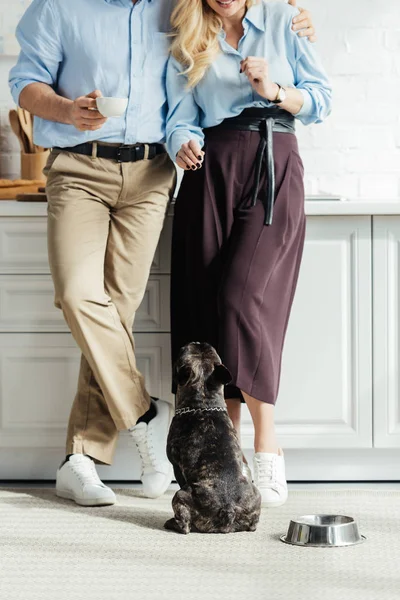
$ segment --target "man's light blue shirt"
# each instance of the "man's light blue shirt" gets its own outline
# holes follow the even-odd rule
[[[268,62],[271,80],[285,87],[296,87],[304,96],[304,105],[296,117],[305,124],[320,122],[329,115],[331,108],[331,86],[314,46],[308,39],[299,37],[292,29],[292,20],[299,11],[291,6],[281,2],[269,2],[250,7],[244,19],[244,34],[236,50],[227,43],[223,31],[220,35],[221,52],[198,85],[192,90],[187,90],[187,77],[180,74],[184,69],[174,58],[170,57],[167,74],[167,93],[169,108],[167,127],[167,144],[170,155],[174,160],[182,144],[194,138],[202,146],[204,142],[203,128],[215,126],[225,119],[240,114],[245,108],[272,106],[269,102],[254,91],[244,73],[240,74],[240,61],[249,56],[265,57]]]
[[[141,0],[134,5],[131,0],[34,0],[17,27],[17,38],[21,47],[21,51],[17,65],[11,70],[10,77],[11,92],[17,105],[22,90],[31,83],[40,82],[50,85],[59,94],[72,100],[98,89],[106,96],[130,98],[126,115],[120,118],[110,118],[100,131],[93,132],[81,132],[72,126],[35,118],[34,143],[46,147],[67,147],[96,139],[101,141],[131,144],[139,142],[155,143],[165,141],[165,123],[167,111],[165,83],[169,44],[170,18],[175,0]]]

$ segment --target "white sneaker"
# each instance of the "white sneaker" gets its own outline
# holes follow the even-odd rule
[[[144,495],[149,498],[156,498],[164,494],[171,483],[173,474],[173,468],[167,458],[166,451],[167,438],[172,415],[171,414],[172,408],[169,403],[159,400],[154,404],[157,410],[157,415],[147,424],[143,422],[139,423],[129,431],[137,447],[142,463],[142,470],[141,479],[143,486]]]
[[[262,502],[262,507],[277,507],[283,505],[286,501],[288,497],[288,490],[285,475],[285,467],[283,451],[279,449],[278,454],[270,453],[256,453],[254,457],[254,481],[261,494]]]
[[[243,462],[242,467],[242,474],[251,482],[253,481],[253,477],[252,474],[250,467],[247,463]]]
[[[57,496],[75,501],[78,504],[84,506],[102,506],[115,504],[116,500],[114,492],[104,484],[103,484],[98,475],[93,460],[87,456],[82,454],[74,454],[57,470],[56,483],[56,492]]]

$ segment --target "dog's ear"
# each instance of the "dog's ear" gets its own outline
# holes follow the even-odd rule
[[[176,369],[175,374],[175,381],[178,386],[185,386],[189,381],[192,375],[192,370],[186,365]]]
[[[225,365],[221,364],[216,364],[215,367],[211,377],[217,384],[221,385],[225,385],[231,382],[232,381],[232,377],[229,371]]]

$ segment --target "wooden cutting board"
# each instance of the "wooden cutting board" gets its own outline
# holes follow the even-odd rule
[[[47,197],[45,193],[21,193],[16,196],[16,200],[22,202],[47,202]]]

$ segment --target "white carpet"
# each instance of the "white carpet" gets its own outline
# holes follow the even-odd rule
[[[52,489],[22,490],[0,489],[0,600],[160,600],[164,599],[195,600],[400,600],[400,492],[355,490],[327,491],[293,491],[287,504],[281,508],[263,512],[258,532],[227,535],[207,535],[193,534],[182,536],[163,530],[163,523],[172,514],[170,509],[171,493],[156,501],[147,500],[134,490],[118,490],[118,506],[93,509],[76,507],[73,503],[56,498]],[[359,520],[361,532],[369,539],[363,544],[349,548],[331,549],[299,548],[283,544],[278,537],[286,531],[290,517],[316,512],[332,512],[354,516]]]

